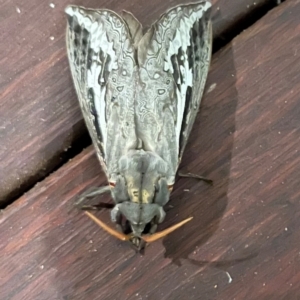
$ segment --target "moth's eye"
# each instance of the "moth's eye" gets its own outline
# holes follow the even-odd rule
[[[116,82],[116,78],[112,78],[112,81],[115,82]]]
[[[167,85],[170,84],[170,80],[167,80],[166,83]]]

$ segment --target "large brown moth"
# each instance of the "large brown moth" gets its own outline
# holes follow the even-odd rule
[[[212,27],[210,19],[211,4],[208,0],[192,4],[176,6],[165,13],[144,33],[141,24],[131,13],[124,11],[121,16],[112,11],[104,9],[88,9],[76,6],[68,6],[65,11],[68,17],[67,36],[67,49],[72,76],[84,118],[102,167],[110,185],[89,191],[82,196],[80,201],[110,191],[115,204],[111,212],[111,220],[118,225],[116,230],[105,224],[90,213],[85,212],[105,230],[121,240],[128,240],[139,249],[147,242],[153,241],[164,236],[190,220],[190,218],[162,232],[156,233],[157,225],[165,219],[164,207],[169,200],[181,158],[199,108],[209,68],[212,46]],[[131,234],[125,234],[124,219],[130,227]],[[148,235],[144,234],[146,225]]]

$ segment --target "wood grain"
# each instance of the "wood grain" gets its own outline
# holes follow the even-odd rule
[[[66,5],[72,2],[65,0],[57,2],[45,1],[29,0],[25,2],[4,0],[0,3],[2,36],[0,68],[1,72],[0,87],[0,203],[4,203],[19,195],[54,169],[59,166],[68,155],[69,148],[76,144],[80,147],[81,138],[87,134],[78,105],[70,75],[65,48],[65,33],[66,19],[63,11]],[[189,2],[181,0],[162,1],[132,0],[123,1],[90,0],[86,1],[71,1],[75,4],[96,8],[104,7],[120,11],[124,8],[134,13],[142,23],[149,26],[155,20],[167,9],[180,3]],[[215,36],[222,37],[227,30],[248,14],[269,3],[274,0],[245,0],[236,2],[224,0],[213,0],[214,10],[213,15]]]
[[[2,212],[0,223],[0,266],[1,270],[0,299],[63,299],[166,299],[299,300],[300,290],[300,266],[299,245],[300,209],[299,205],[300,147],[300,107],[299,103],[300,83],[300,63],[298,50],[300,46],[300,0],[285,2],[239,36],[229,45],[214,56],[208,84],[208,89],[183,159],[182,169],[204,175],[214,180],[214,187],[194,180],[178,179],[167,210],[166,221],[161,225],[161,229],[190,216],[194,217],[193,221],[164,239],[148,246],[145,255],[135,254],[129,246],[107,235],[82,213],[72,207],[78,194],[91,185],[103,185],[106,181],[91,147],[63,166]],[[96,214],[109,223],[109,212],[103,211]],[[102,196],[102,200],[110,201],[108,196]]]

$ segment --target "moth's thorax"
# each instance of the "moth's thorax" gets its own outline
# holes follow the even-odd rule
[[[167,165],[165,161],[155,153],[139,149],[135,149],[127,152],[119,161],[119,172],[110,177],[110,183],[112,195],[117,204],[111,212],[111,217],[114,222],[118,222],[122,215],[128,220],[131,226],[133,235],[137,237],[141,236],[146,224],[153,222],[160,223],[164,218],[165,214],[163,207],[169,200],[170,192],[166,176],[167,172]]]
[[[141,150],[132,150],[125,156],[120,160],[120,173],[123,174],[124,178],[126,182],[128,194],[131,202],[138,203],[152,203],[154,200],[155,194],[158,188],[158,182],[161,178],[166,177],[167,171],[167,166],[165,162],[158,156],[154,153]]]

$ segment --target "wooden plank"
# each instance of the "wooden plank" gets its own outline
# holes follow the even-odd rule
[[[300,107],[299,103],[300,83],[300,62],[299,58],[300,36],[299,25],[300,5],[299,1],[287,1],[240,35],[229,45],[214,56],[208,84],[208,92],[205,97],[183,160],[182,168],[207,176],[214,179],[214,188],[197,181],[185,179],[178,180],[170,203],[167,207],[167,218],[161,229],[190,216],[195,216],[192,222],[160,241],[149,245],[144,256],[134,253],[129,246],[107,235],[82,213],[73,208],[75,197],[90,185],[105,185],[105,178],[90,147],[39,184],[4,211],[0,221],[0,266],[1,272],[0,299],[161,299],[197,299],[298,300],[300,293],[299,229],[300,223],[299,195],[300,157]],[[109,215],[107,211],[96,214],[109,223]]]
[[[66,19],[62,9],[71,1],[63,0],[58,2],[30,0],[23,3],[14,1],[4,1],[0,4],[2,15],[1,21],[2,37],[1,51],[2,55],[0,66],[1,73],[0,82],[0,137],[1,141],[0,150],[0,203],[6,202],[18,195],[59,165],[66,156],[66,151],[81,137],[85,135],[86,131],[78,105],[70,75],[65,48],[65,33]],[[120,2],[116,0],[112,1],[101,0],[73,1],[73,4],[84,5],[88,7],[104,7],[120,11],[124,9],[131,11],[146,25],[150,24],[163,12],[168,8],[185,1],[180,0],[162,1],[133,0]],[[272,0],[246,0],[235,2],[224,0],[214,0],[214,29],[216,34],[220,36],[237,21],[260,6],[267,5]]]

